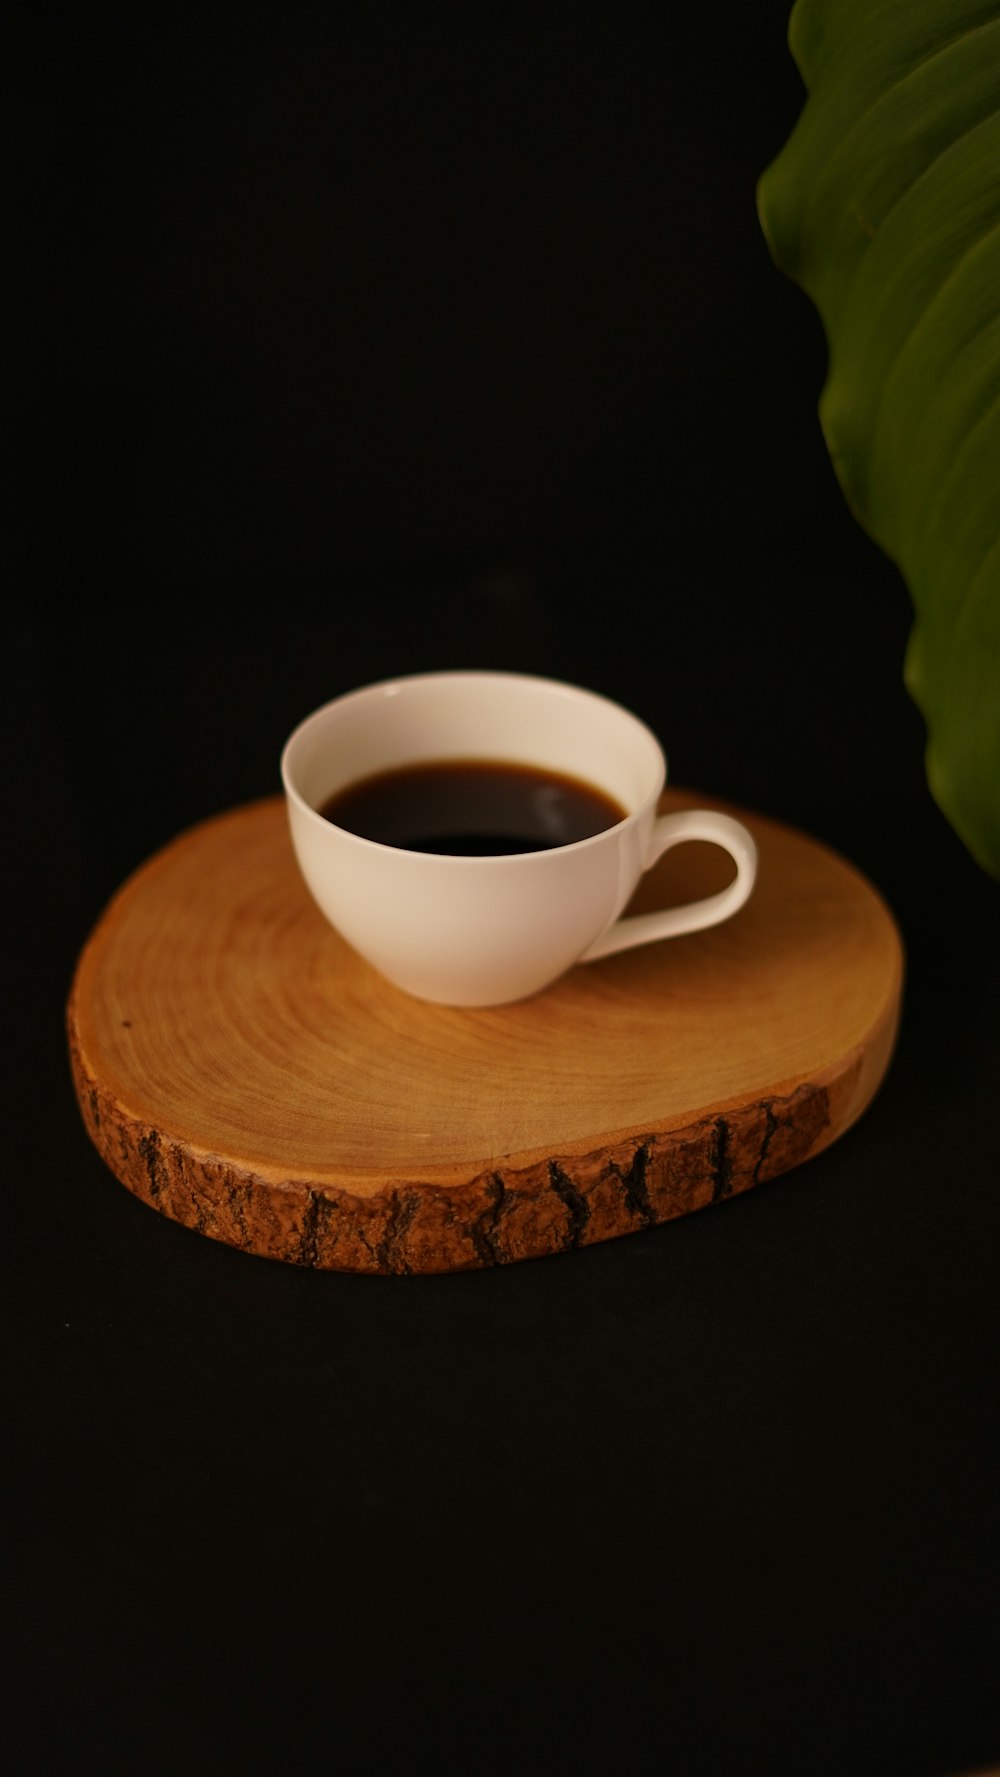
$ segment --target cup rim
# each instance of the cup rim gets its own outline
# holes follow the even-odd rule
[[[280,775],[287,798],[311,823],[369,851],[424,861],[434,865],[480,868],[502,865],[524,865],[526,861],[565,855],[598,845],[638,822],[661,795],[668,776],[667,758],[661,742],[646,722],[615,699],[576,683],[544,676],[503,670],[457,668],[398,675],[358,686],[324,702],[301,719],[285,740],[280,757]],[[446,853],[424,853],[366,838],[326,818],[302,795],[292,777],[291,756],[307,730],[336,708],[380,693],[384,696],[416,685],[453,684],[460,680],[516,683],[580,697],[599,704],[630,723],[652,748],[657,780],[653,788],[636,807],[611,826],[585,838],[562,845],[523,852],[476,856]]]

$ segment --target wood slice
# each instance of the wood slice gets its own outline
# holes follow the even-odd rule
[[[868,882],[831,850],[778,823],[736,809],[760,844],[759,882],[749,904],[728,924],[577,967],[546,993],[510,1006],[459,1010],[419,1003],[381,979],[326,923],[307,894],[293,858],[283,803],[279,797],[233,811],[185,833],[135,873],[104,912],[79,961],[67,1013],[71,1058],[81,1112],[94,1143],[116,1176],[152,1207],[201,1233],[267,1257],[322,1268],[394,1273],[454,1270],[541,1256],[629,1233],[723,1200],[794,1167],[838,1137],[868,1105],[889,1063],[902,998],[902,946],[891,914]],[[641,885],[633,911],[689,899],[724,886],[732,864],[715,848],[693,843],[671,851]],[[671,790],[663,808],[696,806],[705,799]]]

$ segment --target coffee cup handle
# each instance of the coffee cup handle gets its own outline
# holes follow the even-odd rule
[[[654,825],[644,871],[652,867],[665,852],[677,844],[698,840],[714,843],[729,852],[736,865],[736,877],[724,890],[693,902],[655,912],[622,918],[611,924],[584,953],[580,961],[590,961],[649,942],[706,929],[731,917],[745,904],[753,889],[757,873],[758,851],[753,837],[740,822],[722,812],[707,810],[685,810],[658,817]]]

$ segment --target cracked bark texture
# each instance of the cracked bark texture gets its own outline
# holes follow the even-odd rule
[[[292,1178],[279,1183],[206,1156],[193,1156],[183,1145],[123,1115],[120,1106],[87,1076],[71,1032],[71,1061],[84,1120],[94,1145],[122,1183],[144,1202],[189,1228],[247,1252],[309,1267],[390,1275],[481,1268],[564,1252],[635,1232],[723,1201],[801,1164],[821,1143],[830,1121],[830,1094],[820,1085],[806,1082],[784,1098],[773,1098],[702,1119],[683,1129],[643,1135],[583,1154],[563,1155],[517,1167],[484,1170],[463,1183],[445,1185],[415,1176],[364,1197],[332,1184],[317,1185]]]
[[[868,884],[841,859],[789,829],[739,810],[760,844],[761,870],[752,901],[726,926],[576,969],[537,1000],[469,1013],[422,1005],[384,984],[327,926],[307,896],[293,861],[282,804],[271,798],[182,834],[124,884],[83,948],[67,1010],[70,1059],[82,1116],[93,1143],[117,1178],[159,1214],[244,1251],[307,1267],[393,1275],[491,1267],[591,1246],[728,1200],[799,1165],[845,1131],[865,1109],[888,1067],[900,1008],[903,954],[891,915]],[[643,883],[644,906],[694,898],[718,888],[719,853],[690,845],[668,855],[672,881],[657,867]],[[669,792],[665,808],[699,800]]]

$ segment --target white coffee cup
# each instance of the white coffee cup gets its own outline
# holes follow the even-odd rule
[[[717,924],[738,912],[752,892],[758,863],[755,842],[745,826],[720,811],[692,810],[657,816],[657,804],[667,776],[665,755],[651,730],[626,709],[593,692],[560,682],[504,672],[454,671],[411,676],[372,685],[337,698],[305,718],[287,741],[280,759],[293,843],[301,873],[319,908],[349,944],[397,986],[421,999],[458,1006],[485,1006],[522,999],[547,987],[574,964]],[[450,760],[499,761],[542,768],[587,781],[627,810],[623,819],[591,837],[550,849],[497,856],[444,855],[403,849],[358,836],[317,813],[337,792],[370,776],[415,763]],[[723,891],[678,908],[621,918],[640,877],[668,848],[687,840],[713,841],[731,854],[737,876]]]

